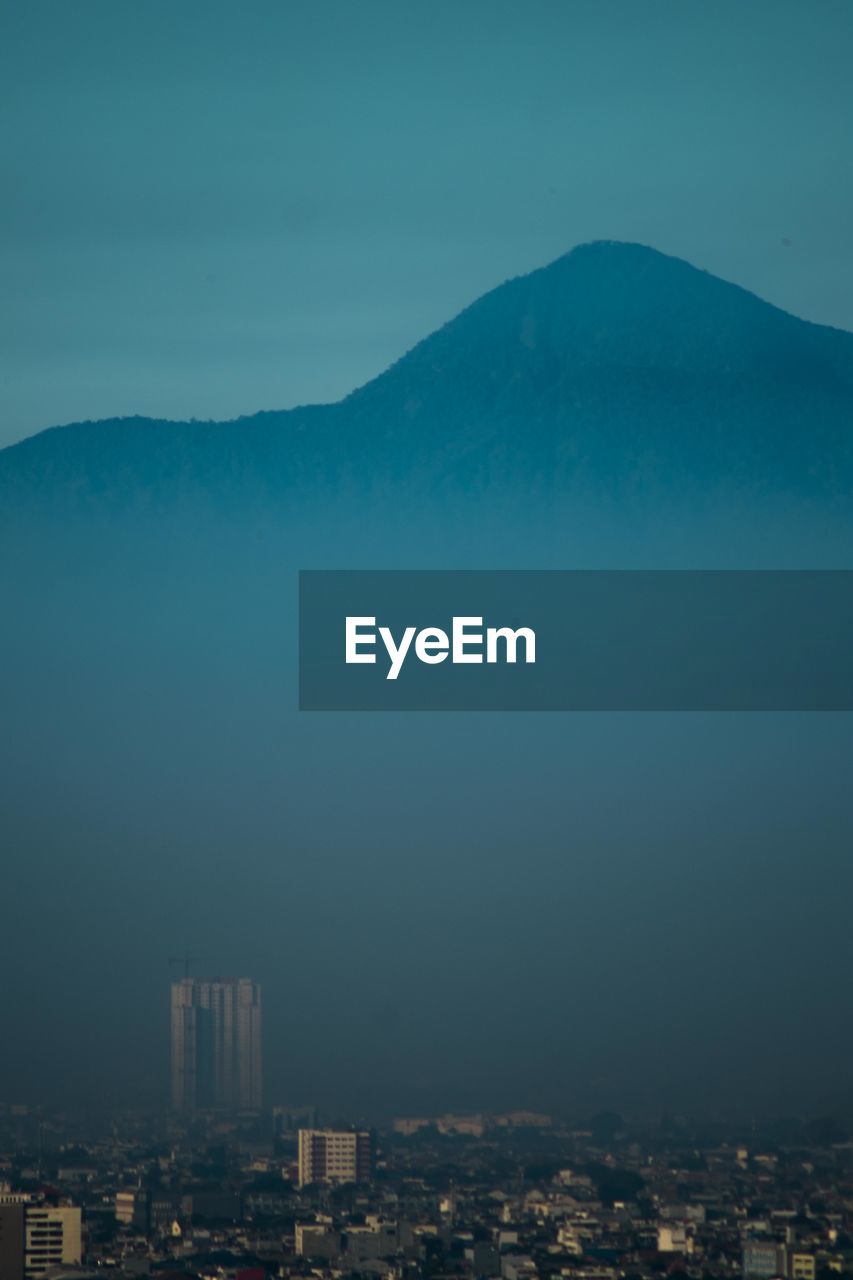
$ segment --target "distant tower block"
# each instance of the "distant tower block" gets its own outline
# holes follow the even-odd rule
[[[185,1114],[207,1109],[260,1110],[262,1103],[261,1024],[261,986],[246,978],[204,978],[187,976],[171,985],[171,1101],[175,1111]]]

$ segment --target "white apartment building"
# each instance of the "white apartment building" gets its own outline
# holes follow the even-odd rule
[[[80,1265],[82,1253],[81,1211],[79,1207],[67,1206],[56,1207],[40,1205],[28,1205],[25,1210],[24,1225],[24,1280],[36,1280],[53,1267],[59,1266]]]
[[[370,1177],[371,1159],[371,1139],[369,1131],[300,1129],[298,1133],[299,1169],[299,1185],[355,1183],[368,1181]]]

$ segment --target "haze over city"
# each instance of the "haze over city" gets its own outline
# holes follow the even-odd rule
[[[11,181],[2,207],[6,376],[0,407],[0,816],[3,850],[0,961],[6,975],[0,1092],[4,1105],[165,1112],[170,1104],[170,957],[195,956],[189,977],[239,976],[264,990],[263,1106],[310,1103],[333,1121],[525,1111],[581,1119],[609,1109],[643,1123],[669,1109],[708,1119],[850,1113],[850,724],[847,715],[304,714],[297,710],[297,571],[306,568],[851,568],[853,369],[850,7],[785,4],[438,4],[104,3],[5,8],[0,75],[9,120],[2,144]]]

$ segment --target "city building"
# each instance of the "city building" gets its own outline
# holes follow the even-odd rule
[[[659,1225],[657,1233],[657,1246],[658,1252],[669,1253],[692,1254],[694,1245],[692,1228],[685,1223],[670,1223]]]
[[[770,1280],[774,1277],[785,1277],[788,1273],[788,1252],[785,1245],[774,1241],[748,1240],[744,1243],[742,1257],[742,1271],[747,1280]]]
[[[67,1206],[27,1205],[25,1212],[25,1241],[24,1274],[25,1280],[35,1280],[53,1267],[79,1265],[82,1251],[81,1212],[79,1207]]]
[[[137,1188],[117,1191],[115,1199],[115,1215],[116,1221],[125,1227],[129,1227],[141,1231],[147,1231],[150,1224],[150,1192],[144,1188]]]
[[[79,1265],[82,1253],[81,1208],[68,1205],[48,1205],[28,1195],[8,1195],[0,1204],[0,1280],[37,1280],[54,1267]]]
[[[369,1131],[357,1130],[300,1129],[298,1133],[298,1177],[300,1187],[320,1183],[327,1184],[369,1182],[371,1169],[371,1137]]]
[[[305,1128],[316,1128],[318,1121],[317,1108],[311,1105],[295,1106],[273,1105],[272,1110],[272,1129],[273,1137],[277,1139],[287,1135],[297,1134],[300,1127]]]
[[[171,986],[171,1094],[173,1109],[184,1114],[211,1109],[260,1110],[262,1101],[261,1026],[261,988],[248,978],[213,978],[185,977]]]
[[[814,1255],[806,1252],[795,1252],[790,1253],[789,1264],[789,1270],[790,1280],[816,1280],[817,1270],[817,1261]]]
[[[0,1280],[23,1280],[24,1254],[24,1220],[25,1208],[22,1197],[7,1196],[0,1205]]]

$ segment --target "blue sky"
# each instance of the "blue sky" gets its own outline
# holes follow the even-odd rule
[[[648,0],[490,0],[398,2],[165,0],[33,0],[3,7],[0,56],[3,114],[2,291],[0,445],[61,421],[136,413],[170,417],[219,417],[339,397],[369,378],[486,289],[593,238],[633,239],[689,259],[809,319],[853,329],[852,7],[838,2]]]

